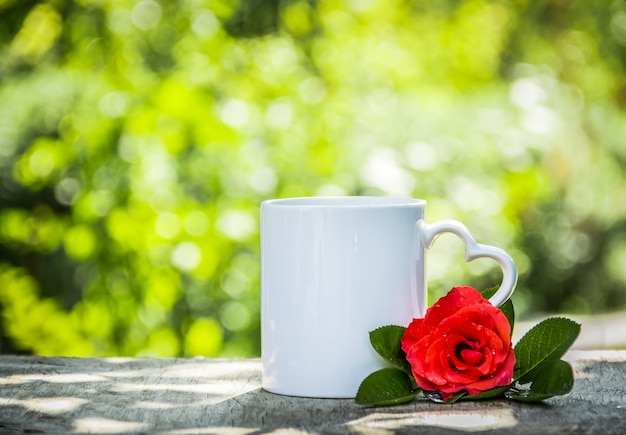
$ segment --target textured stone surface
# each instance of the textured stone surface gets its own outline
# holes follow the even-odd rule
[[[57,358],[0,356],[0,433],[159,433],[168,434],[191,433],[226,433],[241,434],[264,433],[455,433],[471,431],[520,434],[535,433],[585,433],[624,434],[626,428],[626,351],[573,351],[567,355],[575,370],[576,382],[573,393],[535,405],[526,405],[504,401],[466,401],[451,405],[438,405],[419,398],[411,404],[385,408],[361,407],[348,400],[294,398],[270,394],[260,388],[260,360],[189,359]]]

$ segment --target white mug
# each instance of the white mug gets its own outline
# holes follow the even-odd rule
[[[517,271],[511,257],[501,249],[476,243],[465,226],[458,221],[446,220],[430,224],[425,223],[426,200],[385,197],[307,197],[264,201],[261,206],[261,307],[262,385],[269,392],[293,396],[329,398],[354,398],[361,382],[367,375],[385,366],[384,360],[371,348],[368,331],[390,324],[407,326],[413,318],[423,317],[427,307],[427,289],[425,275],[425,252],[440,233],[451,232],[460,237],[466,245],[466,262],[481,257],[490,257],[502,267],[503,278],[500,288],[490,300],[497,307],[509,298],[517,282]]]

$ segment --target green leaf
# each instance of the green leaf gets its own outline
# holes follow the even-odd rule
[[[564,318],[550,318],[543,321],[538,324],[525,334],[515,347],[516,363],[514,371],[514,379],[521,384],[532,382],[535,375],[535,369],[546,362],[555,361],[559,360],[577,338],[580,332],[580,325],[572,320]]]
[[[497,398],[503,396],[512,386],[504,386],[495,388],[476,395],[468,395],[466,391],[462,391],[453,395],[450,399],[445,400],[441,397],[441,393],[436,391],[423,391],[424,396],[430,400],[439,403],[451,404],[461,400],[476,400]]]
[[[515,314],[513,304],[510,298],[500,307],[500,309],[506,317],[510,325],[510,334],[512,337],[514,327],[515,319]],[[497,287],[492,287],[481,292],[482,296],[488,299],[492,297],[497,291],[499,287],[495,286]]]
[[[411,374],[411,369],[409,364],[406,359],[406,354],[401,348],[401,344],[400,340],[404,333],[406,328],[394,325],[390,325],[388,326],[384,326],[370,332],[370,341],[376,352],[386,360],[397,366],[409,374]]]
[[[538,402],[555,396],[567,394],[572,390],[574,383],[573,371],[570,365],[566,362],[562,360],[548,361],[537,367],[535,376],[532,383],[524,385],[518,385],[506,393],[506,397],[510,399],[525,402]]]
[[[505,386],[501,387],[497,387],[487,391],[481,393],[476,395],[469,395],[462,398],[465,400],[473,400],[490,399],[497,398],[504,395],[511,387],[509,386]]]
[[[402,370],[395,368],[384,368],[373,373],[364,379],[359,388],[355,400],[357,404],[376,406],[383,406],[396,405],[412,401],[418,394],[420,390],[413,390],[412,381],[409,376]]]

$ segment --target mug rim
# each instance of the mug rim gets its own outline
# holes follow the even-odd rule
[[[413,206],[417,205],[422,206],[426,204],[425,200],[421,199],[401,197],[381,196],[311,196],[309,197],[297,197],[281,198],[266,200],[262,202],[262,206],[300,207],[323,207],[344,208],[367,207],[390,207]]]

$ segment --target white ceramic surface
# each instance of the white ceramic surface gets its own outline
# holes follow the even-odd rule
[[[384,362],[370,346],[368,332],[378,327],[393,324],[406,326],[415,317],[423,317],[427,304],[424,255],[438,235],[444,232],[456,233],[466,244],[466,262],[481,257],[493,258],[503,269],[503,283],[491,302],[498,306],[509,298],[517,281],[516,269],[511,257],[499,248],[477,244],[462,223],[450,220],[425,224],[425,200],[382,197],[307,197],[265,201],[261,207],[261,316],[263,388],[270,392],[296,396],[334,398],[353,398],[361,381],[372,372],[384,366]]]

